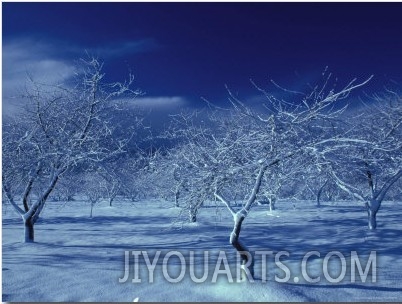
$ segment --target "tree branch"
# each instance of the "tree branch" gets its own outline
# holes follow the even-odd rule
[[[214,195],[217,198],[225,205],[232,215],[234,217],[236,217],[236,212],[234,210],[226,200],[221,196],[215,192]]]
[[[380,190],[375,196],[376,199],[380,201],[382,201],[390,188],[402,175],[402,169],[399,169],[391,178],[387,180],[387,181]]]
[[[22,216],[23,216],[25,212],[17,205],[13,199],[11,194],[9,190],[6,186],[3,177],[3,181],[2,185],[3,191],[5,194],[7,198],[7,199],[14,208],[17,213]]]

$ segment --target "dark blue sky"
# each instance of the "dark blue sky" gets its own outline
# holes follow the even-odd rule
[[[225,83],[245,98],[256,94],[249,81],[250,77],[263,87],[272,78],[285,87],[294,88],[318,79],[326,66],[344,83],[355,77],[362,79],[374,74],[375,78],[367,89],[379,88],[391,81],[402,82],[402,3],[168,3],[3,3],[3,98],[15,89],[26,69],[41,78],[45,73],[49,78],[64,79],[71,75],[70,61],[83,56],[85,49],[103,59],[110,78],[124,77],[129,65],[137,77],[136,85],[146,92],[150,102],[156,100],[156,104],[173,102],[202,103],[201,96],[218,103],[227,96]]]

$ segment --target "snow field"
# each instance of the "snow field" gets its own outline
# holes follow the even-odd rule
[[[229,283],[222,273],[215,284],[211,280],[219,251],[225,251],[231,269],[235,265],[236,255],[228,240],[233,225],[231,216],[224,207],[206,206],[199,212],[198,223],[190,224],[175,221],[181,209],[172,207],[172,203],[156,200],[141,201],[134,204],[121,200],[110,207],[104,202],[94,208],[94,218],[89,218],[89,204],[77,200],[71,203],[49,202],[35,228],[35,244],[22,244],[23,228],[21,221],[9,207],[3,209],[3,301],[64,301],[131,302],[138,297],[140,302],[153,301],[377,301],[400,301],[402,297],[402,266],[400,237],[402,233],[402,202],[384,202],[378,216],[378,230],[370,233],[366,227],[366,213],[363,207],[346,202],[325,205],[321,208],[316,208],[313,202],[278,202],[276,211],[269,213],[266,206],[256,206],[252,209],[243,226],[240,238],[253,251],[273,251],[267,262],[267,282],[261,281],[262,259],[255,256],[256,282]],[[203,252],[207,250],[210,255],[208,279],[203,283],[195,283],[190,279],[188,263],[183,279],[178,283],[170,283],[163,277],[162,259],[170,251],[177,251],[183,254],[187,264],[189,251],[195,252],[195,273],[200,278],[203,271]],[[148,283],[148,272],[143,257],[139,257],[141,283],[132,283],[133,272],[125,283],[118,283],[124,275],[124,262],[125,252],[146,251],[152,259],[158,249],[162,253],[154,270],[154,283]],[[376,282],[372,282],[370,274],[365,282],[352,282],[350,274],[350,258],[352,250],[357,252],[364,268],[369,254],[376,250]],[[331,283],[325,280],[322,267],[325,256],[332,251],[337,251],[345,257],[347,268],[344,279],[338,283]],[[318,250],[320,257],[312,256],[308,259],[308,273],[313,277],[321,276],[319,283],[309,283],[304,280],[301,271],[301,262],[305,253]],[[275,263],[275,254],[286,250],[290,256],[281,255],[281,260],[290,270],[290,280],[285,283],[276,282],[275,275],[282,278],[286,275]],[[175,278],[180,272],[180,260],[173,256],[169,261],[169,273]],[[329,272],[336,277],[340,272],[340,260],[334,257],[328,263]],[[134,260],[131,255],[130,269]]]

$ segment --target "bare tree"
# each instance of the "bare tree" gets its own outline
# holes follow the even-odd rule
[[[256,86],[265,98],[265,102],[261,111],[249,107],[230,91],[229,92],[232,109],[214,111],[205,124],[196,124],[190,116],[181,115],[178,126],[173,133],[184,140],[187,144],[180,154],[192,171],[190,179],[195,186],[190,189],[198,192],[198,197],[208,197],[212,194],[226,206],[228,211],[232,214],[234,223],[233,230],[230,236],[230,242],[240,255],[243,269],[253,276],[253,259],[250,251],[240,239],[240,234],[243,223],[256,201],[257,197],[261,190],[265,174],[270,175],[278,165],[284,163],[316,153],[316,151],[325,154],[327,144],[353,141],[353,139],[341,137],[331,129],[331,122],[347,108],[334,105],[338,101],[347,98],[352,90],[362,86],[370,79],[356,85],[354,81],[337,91],[335,87],[329,87],[330,75],[323,83],[312,88],[308,94],[293,92],[297,98],[290,101],[279,98]],[[243,189],[249,189],[243,206],[239,209],[233,206],[228,198],[235,187],[239,187],[241,182]]]
[[[104,187],[105,179],[104,175],[100,172],[99,168],[91,168],[82,174],[82,179],[83,187],[82,194],[84,195],[85,199],[90,205],[90,212],[89,216],[92,220],[93,214],[94,207],[104,199],[107,194],[106,188]]]
[[[124,177],[122,173],[121,163],[120,162],[121,158],[117,158],[112,161],[108,161],[101,163],[96,173],[102,178],[99,178],[99,186],[101,190],[104,194],[105,198],[107,198],[109,206],[111,207],[116,197],[120,194],[122,194],[123,183]]]
[[[124,197],[129,198],[131,202],[135,202],[140,196],[142,192],[141,183],[141,174],[140,169],[141,171],[140,165],[136,157],[130,157],[127,155],[122,159],[120,159],[119,164],[121,168],[121,173],[123,177],[122,180],[122,193]]]
[[[321,203],[322,197],[325,192],[326,187],[330,184],[331,179],[328,173],[320,166],[316,166],[309,169],[303,177],[304,183],[305,188],[310,195],[302,194],[303,199],[315,199],[317,208],[321,208]]]
[[[371,231],[377,228],[376,216],[386,195],[402,176],[402,97],[394,92],[390,92],[382,97],[377,96],[375,101],[366,104],[364,108],[360,110],[360,115],[353,118],[353,128],[348,134],[356,139],[356,144],[340,147],[336,155],[327,154],[326,159],[331,165],[331,175],[338,186],[360,202],[364,204],[368,214],[368,226]]]
[[[57,187],[53,191],[49,199],[53,199],[59,201],[69,202],[74,200],[76,195],[82,194],[83,187],[82,178],[77,178],[81,173],[78,167],[77,170],[70,170],[63,174],[63,178],[58,182]]]
[[[280,198],[293,199],[303,199],[303,191],[307,184],[307,176],[309,176],[314,169],[315,163],[311,162],[309,155],[298,155],[300,156],[290,158],[285,162],[280,162],[269,170],[269,174],[264,174],[263,184],[258,197],[260,197],[268,203],[271,212],[276,209],[276,203]]]
[[[139,94],[138,90],[134,91],[130,88],[134,79],[131,74],[125,83],[105,83],[105,75],[102,71],[103,64],[93,58],[87,60],[81,60],[81,64],[77,73],[77,78],[74,84],[47,85],[31,81],[25,97],[29,105],[15,117],[3,124],[3,191],[9,202],[21,217],[24,223],[25,231],[25,242],[34,242],[34,225],[41,213],[49,196],[53,191],[64,173],[86,162],[101,162],[107,158],[122,152],[130,138],[126,137],[116,138],[114,134],[114,127],[110,122],[110,115],[117,104],[116,99],[125,96],[135,97]],[[33,195],[35,188],[40,190],[38,196]],[[16,198],[21,199],[21,206],[17,203]]]

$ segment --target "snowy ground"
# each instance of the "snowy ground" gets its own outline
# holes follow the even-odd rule
[[[112,207],[101,204],[95,207],[93,220],[89,218],[89,205],[82,202],[67,203],[49,202],[35,230],[36,244],[25,244],[21,242],[23,232],[21,221],[10,208],[3,209],[3,301],[65,301],[130,302],[137,298],[141,301],[364,301],[401,301],[402,297],[402,220],[402,203],[385,202],[378,215],[378,232],[368,233],[366,226],[366,215],[363,208],[349,203],[328,204],[319,209],[313,203],[297,202],[279,202],[273,214],[269,214],[265,206],[255,206],[243,226],[241,237],[251,250],[266,250],[274,252],[268,259],[268,282],[262,282],[262,259],[256,258],[256,270],[257,280],[253,282],[229,283],[226,275],[219,275],[216,283],[210,282],[219,250],[226,251],[230,265],[235,264],[235,253],[228,240],[232,225],[232,219],[226,209],[206,206],[200,211],[198,224],[181,224],[173,223],[180,210],[163,201],[146,201],[133,204],[121,200]],[[210,251],[209,278],[203,283],[194,283],[190,278],[187,266],[183,280],[178,283],[170,283],[163,277],[162,258],[171,250],[181,251],[187,262],[189,251],[195,251],[196,276],[201,277],[203,268],[202,262],[204,251]],[[127,282],[119,283],[124,274],[124,263],[125,251],[146,250],[151,259],[157,250],[162,250],[161,257],[155,269],[154,283],[148,283],[148,277],[143,257],[139,257],[141,283],[132,283],[133,270]],[[350,268],[351,251],[358,251],[363,268],[372,249],[377,252],[376,269],[377,282],[371,283],[372,276],[368,276],[366,282],[352,282]],[[347,263],[346,276],[338,283],[330,283],[325,278],[322,268],[324,258],[330,251],[336,251],[343,255]],[[313,256],[308,260],[308,270],[311,277],[321,276],[319,283],[307,283],[301,273],[301,261],[306,253],[314,250],[320,253],[320,258]],[[280,260],[288,267],[291,279],[286,283],[276,282],[275,275],[282,279],[286,274],[274,263],[274,255],[281,251],[289,251],[290,257],[282,256]],[[180,269],[178,258],[172,257],[168,270],[172,277],[177,277]],[[330,272],[334,278],[340,273],[340,260],[335,257],[329,263]]]

